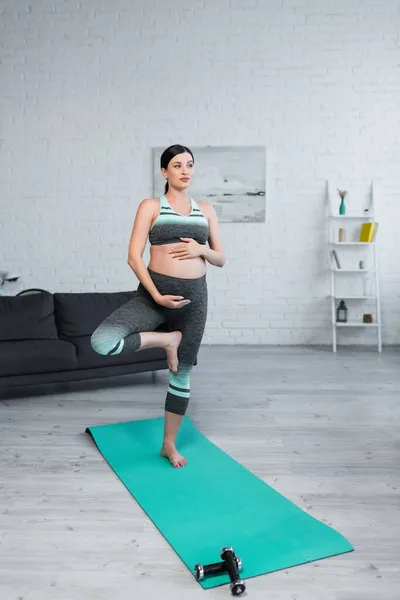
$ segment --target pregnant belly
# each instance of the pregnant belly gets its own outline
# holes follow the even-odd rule
[[[176,277],[185,278],[197,278],[203,276],[206,271],[206,260],[202,257],[197,257],[181,260],[172,256],[169,252],[180,244],[165,244],[167,245],[153,246],[150,247],[150,260],[148,268],[156,272]]]

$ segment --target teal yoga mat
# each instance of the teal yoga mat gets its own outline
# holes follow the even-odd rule
[[[189,461],[184,468],[174,469],[167,459],[159,456],[163,435],[164,419],[160,418],[94,426],[87,428],[102,455],[132,495],[175,551],[193,575],[195,563],[207,564],[220,561],[220,550],[226,546],[233,546],[244,566],[240,574],[243,580],[259,575],[351,551],[353,547],[341,534],[306,513],[240,464],[210,441],[198,430],[189,418],[185,415],[177,439],[177,446]],[[228,574],[206,578],[198,583],[205,589],[215,587],[230,582]]]

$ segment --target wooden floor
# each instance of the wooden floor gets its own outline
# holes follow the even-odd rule
[[[384,349],[380,356],[375,350],[341,349],[334,355],[330,349],[261,347],[202,347],[192,377],[192,396],[188,415],[207,437],[259,477],[315,517],[337,529],[356,547],[354,552],[250,579],[245,597],[258,600],[396,600],[400,599],[400,349]],[[85,431],[85,426],[162,416],[168,374],[162,371],[153,384],[149,374],[120,377],[35,390],[22,397],[20,392],[0,400],[0,600],[172,600],[221,599],[231,597],[228,585],[204,591],[106,463]]]

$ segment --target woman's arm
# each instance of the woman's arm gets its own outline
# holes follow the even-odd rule
[[[154,199],[145,199],[140,204],[135,219],[129,244],[128,255],[128,263],[141,283],[155,300],[160,296],[159,292],[150,276],[142,257],[147,241],[148,234],[152,223],[156,208]]]
[[[205,246],[202,250],[201,255],[212,265],[220,267],[224,266],[226,260],[222,242],[218,219],[213,205],[207,202],[200,202],[201,207],[208,218],[209,224],[209,249]]]

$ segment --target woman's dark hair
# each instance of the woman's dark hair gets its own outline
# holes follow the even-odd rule
[[[162,154],[160,160],[160,165],[162,169],[167,169],[169,163],[173,157],[177,155],[182,153],[187,152],[191,155],[194,163],[194,159],[192,151],[187,147],[179,144],[175,144],[167,148]],[[164,193],[168,193],[169,185],[167,180]]]

